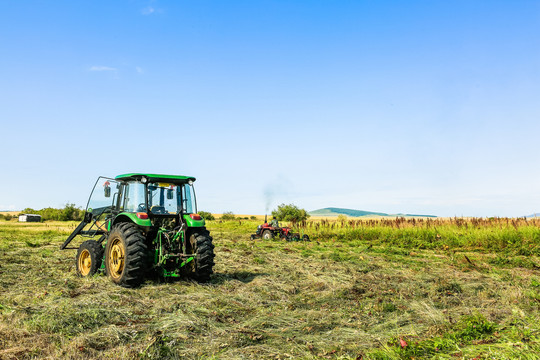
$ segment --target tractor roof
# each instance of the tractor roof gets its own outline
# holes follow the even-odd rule
[[[144,176],[150,182],[163,182],[175,184],[182,184],[186,183],[191,180],[191,181],[195,181],[197,178],[189,176],[173,175],[158,174],[136,173],[130,173],[128,174],[118,175],[115,179],[123,181],[140,181]]]

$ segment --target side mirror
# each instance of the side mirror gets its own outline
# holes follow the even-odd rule
[[[103,185],[104,189],[104,196],[107,198],[111,196],[111,190],[110,183],[107,179],[107,181],[105,181]]]
[[[166,196],[168,200],[172,200],[174,197],[174,193],[172,189],[168,189],[167,191],[167,195]]]

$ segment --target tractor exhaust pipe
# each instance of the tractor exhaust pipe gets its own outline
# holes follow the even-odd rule
[[[267,215],[265,213],[265,223],[267,223]]]

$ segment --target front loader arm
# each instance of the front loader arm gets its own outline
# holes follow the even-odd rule
[[[93,218],[93,214],[90,212],[85,212],[84,218],[81,222],[75,229],[68,237],[65,242],[61,245],[60,250],[64,250],[67,246],[77,235],[81,234],[85,226],[91,222]]]
[[[82,230],[89,222],[86,221],[86,215],[85,218],[75,229],[68,237],[65,242],[61,245],[60,249],[62,250],[66,248],[66,247]]]

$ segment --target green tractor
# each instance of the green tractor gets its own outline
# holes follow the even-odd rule
[[[91,276],[98,272],[105,272],[114,283],[126,287],[135,287],[141,284],[147,274],[153,271],[166,278],[189,277],[201,282],[208,281],[213,272],[214,260],[214,246],[209,232],[205,227],[205,221],[197,214],[195,193],[193,187],[194,177],[171,175],[132,173],[117,176],[115,179],[103,177],[98,178],[91,193],[83,220],[62,245],[60,249],[78,249],[66,247],[78,235],[89,238],[79,246],[76,258],[77,273],[82,276]]]

